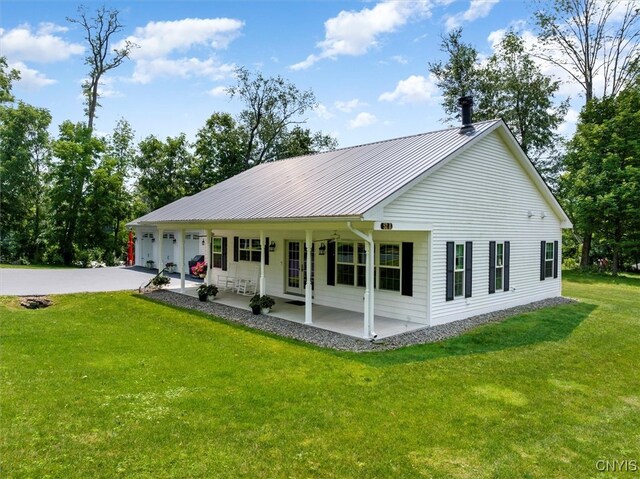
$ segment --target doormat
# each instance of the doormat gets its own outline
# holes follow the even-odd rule
[[[288,301],[285,303],[299,306],[304,306],[305,304],[305,302],[304,301],[296,300],[291,300],[293,301]]]

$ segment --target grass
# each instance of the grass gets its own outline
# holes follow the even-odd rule
[[[127,292],[57,296],[53,308],[33,312],[21,309],[13,298],[0,299],[1,382],[0,453],[3,477],[229,477],[339,477],[530,478],[625,477],[597,472],[596,460],[640,461],[640,279],[566,274],[564,295],[579,298],[582,303],[541,310],[480,328],[445,342],[380,353],[358,354],[329,351],[236,326],[199,314],[161,305]]]

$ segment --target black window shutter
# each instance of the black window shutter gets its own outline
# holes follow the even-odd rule
[[[496,241],[490,241],[489,244],[489,294],[495,293],[496,268],[495,266],[496,260]]]
[[[413,292],[413,242],[402,242],[402,253],[401,276],[401,294],[405,296],[412,296]]]
[[[553,271],[553,277],[556,278],[558,277],[558,255],[559,245],[558,241],[554,241],[554,250]]]
[[[228,268],[227,263],[227,258],[228,244],[227,237],[222,237],[222,270],[226,272]]]
[[[540,280],[544,280],[545,278],[545,261],[546,243],[545,241],[541,241],[540,258]]]
[[[473,242],[467,241],[465,248],[465,298],[468,298],[472,296],[472,261],[473,257],[472,252],[472,248]]]
[[[509,283],[510,265],[510,244],[509,240],[504,242],[503,259],[503,291],[509,291],[510,287]]]
[[[454,242],[447,242],[446,245],[446,301],[454,300],[454,254],[455,246]]]
[[[234,236],[233,256],[233,260],[234,262],[238,262],[239,260],[239,238],[238,236]]]
[[[328,241],[327,246],[327,285],[335,286],[335,263],[336,245],[334,241]]]
[[[265,244],[263,250],[264,251],[265,265],[269,265],[269,237],[266,237],[265,240]]]

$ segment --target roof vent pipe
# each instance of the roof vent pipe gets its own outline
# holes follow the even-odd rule
[[[474,130],[472,123],[472,116],[473,96],[465,96],[458,99],[458,105],[462,110],[462,126],[459,133],[465,133],[470,132]]]

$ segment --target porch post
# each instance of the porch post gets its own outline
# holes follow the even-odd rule
[[[261,296],[266,295],[265,288],[265,247],[266,249],[265,241],[265,235],[264,230],[260,230],[260,244],[261,248],[260,263],[259,291]]]
[[[369,325],[368,338],[372,338],[375,334],[374,321],[375,314],[374,299],[375,290],[374,286],[375,282],[375,243],[373,239],[373,232],[369,230],[368,235],[372,242],[367,242],[370,246],[370,254],[367,255],[367,272],[368,276],[367,283],[370,289],[369,296]]]
[[[163,243],[163,238],[164,230],[158,229],[158,243],[157,260],[158,258],[157,264],[158,272],[161,272],[163,268],[163,253],[162,249]]]
[[[206,230],[206,234],[204,239],[205,243],[205,250],[204,254],[205,262],[207,265],[207,270],[204,281],[207,284],[211,284],[211,272],[212,268],[210,252],[211,251],[210,246],[210,240],[211,234],[210,230]]]
[[[370,336],[370,314],[371,304],[370,299],[372,292],[371,284],[373,284],[372,279],[372,269],[370,258],[372,257],[371,250],[371,246],[369,242],[365,241],[366,264],[365,269],[365,276],[366,280],[364,298],[364,322],[363,324],[364,328],[363,337],[368,339]]]
[[[313,296],[311,276],[312,264],[312,246],[313,248],[312,234],[312,230],[306,230],[306,264],[305,273],[306,277],[305,300],[305,324],[312,324],[312,305]]]
[[[185,293],[185,234],[185,230],[180,228],[179,232],[179,253],[180,275],[180,289],[181,293]]]

